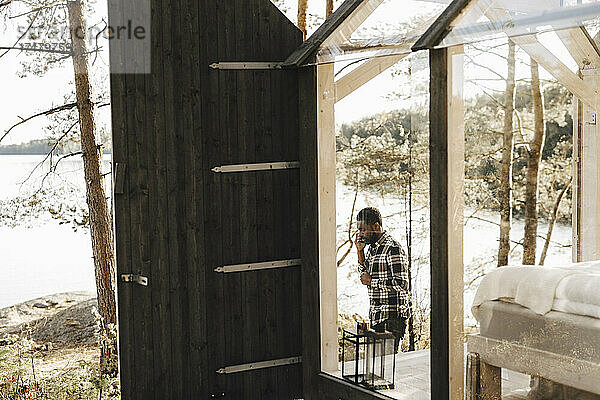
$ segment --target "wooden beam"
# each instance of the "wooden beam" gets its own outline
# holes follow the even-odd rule
[[[465,8],[469,4],[470,0],[454,0],[443,12],[419,39],[412,48],[413,51],[428,49],[432,49],[433,47],[438,45],[448,32],[451,23],[462,13]]]
[[[321,369],[329,372],[338,371],[337,294],[336,236],[336,150],[334,108],[335,101],[334,92],[334,64],[323,64],[317,66],[317,145],[318,185],[319,273],[321,295],[320,306],[321,346]]]
[[[335,102],[337,102],[344,98],[351,93],[407,56],[407,54],[402,54],[400,55],[395,55],[375,58],[368,60],[350,72],[343,76],[335,82]]]
[[[525,1],[521,0],[496,0],[499,4],[508,10],[517,12],[522,13],[539,13],[544,10],[549,10],[559,8],[562,0],[529,0]]]
[[[457,399],[463,398],[463,287],[463,196],[464,174],[464,123],[462,89],[463,85],[462,71],[464,62],[461,46],[430,50],[430,236],[431,246],[430,265],[431,287],[431,398],[436,400]]]
[[[448,152],[447,133],[447,81],[446,76],[447,62],[447,49],[430,50],[430,174],[430,230],[431,252],[430,256],[431,272],[431,315],[437,318],[431,318],[431,357],[431,392],[432,398],[443,400],[449,400],[448,384],[449,380],[448,362],[449,358],[448,303],[447,281],[448,277],[447,260],[447,222],[448,218],[447,201],[447,156]]]
[[[572,27],[574,28],[556,30],[556,33],[578,65],[580,69],[591,68],[600,68],[600,54],[597,46],[586,30],[584,26]]]
[[[447,208],[448,212],[447,229],[448,234],[447,238],[448,254],[447,266],[448,270],[447,284],[449,300],[448,308],[449,356],[449,390],[451,399],[464,399],[464,387],[463,383],[464,373],[464,274],[463,251],[464,197],[464,120],[463,97],[464,77],[463,73],[464,63],[464,46],[454,46],[447,49],[448,55],[447,78],[448,82],[447,103],[447,109],[448,129],[447,134],[448,152]]]
[[[600,195],[600,141],[598,137],[597,118],[597,110],[584,103],[581,115],[581,126],[582,132],[579,142],[575,139],[577,161],[579,161],[580,179],[576,179],[580,185],[578,190],[579,198],[576,198],[576,208],[579,212],[579,217],[574,220],[576,225],[580,223],[577,230],[579,232],[578,241],[580,251],[579,256],[581,261],[597,260],[600,256],[600,203],[597,199]],[[596,89],[600,88],[600,77],[596,69],[584,69],[583,74],[583,81],[589,88]]]
[[[525,1],[521,0],[499,0],[506,8],[512,11],[527,12],[538,11],[545,9],[560,7],[560,0],[529,0]],[[447,5],[451,3],[451,0],[421,0],[423,1],[431,3],[443,4]]]
[[[480,363],[480,382],[479,395],[482,400],[502,400],[502,383],[501,368],[488,364],[482,361]]]
[[[283,68],[291,68],[298,67],[306,61],[312,58],[316,53],[323,43],[331,37],[334,37],[330,40],[338,40],[342,32],[346,35],[353,32],[383,0],[345,0],[319,28],[288,57],[282,65]]]
[[[574,96],[573,101],[573,109],[572,113],[573,125],[573,133],[572,174],[573,178],[572,191],[572,262],[582,262],[582,249],[581,245],[582,231],[582,189],[583,171],[581,162],[583,150],[582,141],[583,143],[584,104]]]
[[[502,340],[492,339],[478,335],[468,335],[467,343],[468,352],[479,354],[482,362],[500,368],[504,368],[525,374],[542,377],[558,383],[597,394],[600,394],[600,364],[576,358],[541,350]]]
[[[532,58],[570,91],[584,102],[593,108],[596,108],[598,92],[591,88],[556,57],[553,53],[540,43],[534,35],[525,35],[521,36],[514,36],[510,38]]]

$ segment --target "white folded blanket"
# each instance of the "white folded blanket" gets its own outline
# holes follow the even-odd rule
[[[477,290],[472,307],[473,316],[478,317],[477,309],[483,302],[505,298],[542,315],[552,310],[555,298],[585,304],[592,304],[600,306],[600,261],[571,264],[563,267],[527,266],[507,266],[498,268],[485,275]]]

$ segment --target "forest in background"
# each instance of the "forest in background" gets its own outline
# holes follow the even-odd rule
[[[0,155],[45,155],[51,152],[56,155],[62,155],[71,154],[75,152],[80,151],[81,147],[79,142],[71,141],[58,146],[49,139],[36,139],[24,143],[7,145],[0,145]],[[107,137],[103,142],[105,145],[102,150],[103,154],[110,154],[111,152],[110,138]]]
[[[544,264],[548,252],[568,254],[571,244],[552,241],[552,229],[556,223],[566,226],[571,225],[573,122],[571,115],[573,95],[553,79],[540,79],[534,72],[539,68],[526,57],[512,57],[512,77],[505,74],[511,63],[505,53],[508,47],[505,43],[485,43],[465,49],[465,88],[470,88],[464,102],[465,160],[465,226],[472,220],[482,221],[497,232],[495,242],[477,244],[481,257],[465,260],[465,293],[474,290],[481,277],[493,267],[510,264]],[[400,226],[397,235],[407,250],[414,272],[428,270],[429,219],[423,220],[429,206],[429,162],[428,67],[421,65],[411,71],[418,64],[424,62],[422,56],[414,54],[396,65],[393,76],[405,82],[401,91],[390,95],[406,99],[405,106],[393,111],[379,113],[352,123],[343,124],[336,130],[337,179],[350,188],[354,188],[355,196],[368,194],[384,199],[400,200],[382,210],[385,225],[386,216]],[[428,348],[429,314],[427,287],[413,287],[413,322],[403,346],[404,350]],[[509,162],[509,219],[512,231],[506,241],[505,260],[500,258],[501,237],[502,187],[507,193],[506,184],[502,182],[503,155],[505,162],[507,149]],[[338,215],[338,267],[353,262],[352,244],[349,239],[355,227],[345,214],[340,222]],[[502,63],[493,64],[475,63],[476,55],[487,51],[504,58]],[[531,71],[533,77],[513,74],[516,62]],[[341,327],[352,326],[353,317],[340,313],[339,323]],[[421,246],[426,243],[426,254],[413,252],[414,244]],[[544,244],[532,245],[531,238]],[[513,116],[507,126],[506,114]],[[532,178],[531,169],[536,169],[537,176]],[[506,139],[507,129],[510,137],[508,145]],[[534,165],[539,155],[539,166]],[[418,75],[414,70],[427,73]],[[465,302],[465,310],[471,306]]]
[[[393,197],[405,196],[409,179],[412,175],[414,201],[419,205],[428,205],[429,180],[428,109],[424,107],[413,109],[403,109],[377,114],[352,123],[340,125],[336,139],[337,157],[337,177],[347,185]],[[503,95],[497,94],[492,97],[482,94],[465,102],[465,205],[476,210],[498,211],[499,172],[501,159],[503,100]],[[543,87],[546,135],[542,151],[539,193],[539,218],[549,219],[558,194],[568,184],[571,174],[572,152],[572,126],[571,107],[572,95],[558,83],[548,82]],[[523,83],[517,87],[515,108],[519,113],[523,125],[518,132],[512,166],[513,174],[513,218],[524,218],[523,195],[525,181],[527,143],[531,136],[533,116],[529,84]],[[571,223],[571,193],[569,187],[560,204],[557,220],[567,224]],[[412,169],[409,163],[412,151]]]

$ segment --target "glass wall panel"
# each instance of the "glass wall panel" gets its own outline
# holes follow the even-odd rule
[[[592,37],[599,32],[600,12],[600,3],[595,0],[535,0],[531,1],[509,0],[477,0],[471,2],[456,20],[452,23],[450,32],[438,46],[442,47],[498,38],[505,36],[517,36],[541,33],[580,26],[584,26]]]
[[[429,251],[429,157],[428,145],[429,69],[427,51],[409,55],[378,76],[336,103],[336,171],[337,285],[339,347],[339,371],[330,373],[398,399],[430,399],[429,338],[430,302]],[[383,337],[370,349],[366,344],[360,347],[356,331],[364,323],[372,329],[379,316],[373,314],[374,292],[362,283],[357,251],[358,212],[367,207],[374,207],[380,212],[382,229],[388,237],[387,245],[396,245],[402,254],[397,265],[366,266],[374,277],[392,266],[395,278],[406,281],[407,288],[399,290],[400,298],[407,300],[405,311],[400,317],[405,323],[404,334],[396,352]],[[353,68],[361,67],[359,63],[340,63],[336,64],[336,81],[352,74]],[[369,379],[372,369],[378,377],[393,373],[393,385],[372,385]],[[394,258],[394,251],[372,243],[365,246],[365,254],[376,248]],[[390,297],[395,296],[390,282],[385,290]],[[392,333],[400,328],[388,325],[385,330]]]
[[[344,23],[351,29],[340,29],[322,44],[317,55],[317,63],[325,63],[333,61],[355,60],[395,54],[409,54],[411,47],[425,30],[432,24],[450,2],[449,0],[413,0],[403,1],[385,0],[378,6],[379,1],[367,2],[367,6],[363,7],[362,10]]]
[[[585,289],[600,276],[600,253],[597,240],[600,235],[597,201],[599,159],[596,120],[598,106],[600,53],[594,36],[598,33],[599,3],[594,1],[554,1],[530,2],[478,0],[470,4],[454,23],[440,47],[465,43],[465,176],[465,325],[467,349],[492,365],[502,367],[502,392],[535,398],[543,396],[574,398],[600,393],[594,377],[599,371],[588,366],[597,362],[597,319],[595,291]],[[478,371],[486,371],[488,382],[500,379],[500,370],[481,366]],[[477,368],[471,362],[466,377],[473,377]],[[470,379],[467,390],[482,391]],[[488,386],[487,390],[500,391],[500,387]],[[524,371],[537,377],[531,378]]]
[[[549,362],[552,357],[562,357],[576,363],[596,352],[593,337],[586,329],[598,321],[570,307],[567,293],[575,286],[562,278],[581,272],[581,265],[572,265],[574,112],[577,108],[577,99],[551,73],[532,61],[529,54],[505,36],[465,45],[465,114],[465,224],[464,228],[465,334],[491,339],[477,352],[503,367],[502,394],[506,396],[541,398],[542,393],[566,393],[569,399],[582,395],[576,390],[539,378],[533,379],[522,373],[528,367],[555,377]],[[546,32],[538,36],[548,49],[557,54],[574,74],[579,72],[577,65],[555,32]],[[563,374],[563,378],[573,381],[585,381],[583,373],[570,371]],[[467,347],[478,345],[473,337],[467,337]],[[600,272],[596,267],[587,267],[593,275]],[[550,352],[558,355],[544,358]],[[494,349],[494,342],[503,344]]]

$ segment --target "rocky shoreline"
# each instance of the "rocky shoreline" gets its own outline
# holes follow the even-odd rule
[[[8,307],[0,309],[0,339],[11,334],[16,334],[31,339],[40,344],[53,345],[53,344],[66,345],[96,344],[96,338],[95,333],[97,329],[97,301],[93,292],[66,292],[41,297]]]

